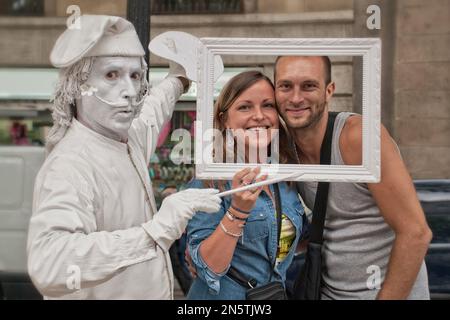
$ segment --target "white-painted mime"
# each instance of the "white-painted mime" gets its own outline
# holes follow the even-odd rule
[[[157,212],[147,167],[156,147],[158,134],[163,124],[170,119],[176,102],[185,89],[179,78],[186,74],[171,74],[146,95],[145,66],[142,59],[144,51],[130,22],[118,17],[100,16],[81,16],[81,30],[66,30],[57,41],[51,56],[52,63],[63,70],[61,77],[67,85],[60,86],[60,97],[75,87],[79,88],[73,101],[67,98],[56,98],[54,115],[55,125],[50,137],[49,154],[36,179],[28,242],[28,270],[34,284],[46,298],[71,299],[173,299],[173,275],[168,250],[174,240],[180,237],[187,223],[196,211],[217,212],[221,201],[214,189],[186,190],[167,197]],[[68,103],[76,102],[76,113],[71,113]],[[78,279],[73,279],[75,267]],[[78,281],[80,285],[67,285]],[[74,84],[81,77],[84,81]],[[74,70],[82,70],[81,76]],[[86,34],[85,29],[94,31]],[[85,59],[91,59],[91,66]]]

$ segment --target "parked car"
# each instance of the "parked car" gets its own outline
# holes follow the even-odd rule
[[[419,199],[425,212],[428,223],[433,232],[433,238],[426,256],[426,261],[429,279],[430,293],[432,299],[450,299],[450,180],[417,180],[415,183]]]
[[[440,180],[415,180],[414,182],[419,200],[425,213],[427,221],[433,233],[433,237],[425,258],[428,274],[431,299],[450,299],[450,179],[442,179]],[[292,264],[288,270],[287,281],[287,285],[288,291],[292,289],[295,278],[304,261],[304,254],[302,253],[296,255]]]

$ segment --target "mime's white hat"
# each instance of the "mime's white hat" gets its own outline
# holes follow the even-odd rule
[[[83,15],[78,18],[79,29],[75,28],[76,24],[74,24],[74,28],[66,29],[57,40],[53,49],[50,55],[50,61],[52,65],[58,68],[69,67],[83,58],[97,56],[123,56],[140,57],[146,55],[138,36],[132,23],[120,17],[99,15]]]

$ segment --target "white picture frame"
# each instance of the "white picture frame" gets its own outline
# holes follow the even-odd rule
[[[255,55],[278,56],[283,55],[316,56],[324,55],[331,56],[362,56],[363,61],[362,92],[362,118],[363,126],[362,139],[363,143],[362,165],[355,166],[283,164],[260,164],[263,173],[269,174],[269,179],[285,176],[297,172],[302,175],[298,177],[292,177],[286,180],[305,181],[356,182],[380,182],[380,131],[381,59],[381,40],[376,38],[200,38],[204,46],[200,48],[197,57],[197,89],[197,121],[195,143],[195,173],[197,179],[230,180],[237,171],[247,167],[254,167],[258,164],[230,163],[218,163],[213,161],[212,149],[205,146],[212,139],[213,131],[208,129],[213,129],[214,103],[213,93],[214,79],[214,60],[216,55]]]

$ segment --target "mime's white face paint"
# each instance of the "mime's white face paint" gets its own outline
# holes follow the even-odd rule
[[[90,75],[88,79],[84,85],[88,88],[90,92],[81,96],[77,103],[77,119],[84,125],[100,134],[117,141],[126,142],[128,138],[128,131],[135,116],[137,111],[137,106],[135,102],[141,89],[141,78],[143,77],[140,57],[99,57],[95,59]]]

